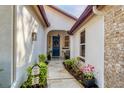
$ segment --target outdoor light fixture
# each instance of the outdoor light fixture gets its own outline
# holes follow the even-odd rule
[[[37,33],[36,32],[32,32],[32,41],[36,41],[37,39]]]

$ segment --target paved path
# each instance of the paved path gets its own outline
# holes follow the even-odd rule
[[[48,66],[48,81],[47,79],[48,84],[48,88],[82,88],[83,86],[71,75],[66,71],[62,63],[64,61],[59,59],[55,59],[51,61],[50,62]]]

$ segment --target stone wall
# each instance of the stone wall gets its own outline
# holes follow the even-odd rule
[[[105,70],[104,72],[105,78],[104,76],[105,83],[105,87],[124,87],[124,6],[105,6],[102,11],[104,12],[104,17],[105,25],[104,23],[105,31],[105,50],[104,52],[105,56],[104,55],[105,59],[105,68],[104,66]]]

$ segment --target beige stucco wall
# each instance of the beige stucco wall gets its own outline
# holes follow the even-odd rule
[[[85,34],[86,32],[85,37],[86,42],[85,45],[85,64],[93,64],[91,65],[95,66],[95,70],[96,84],[100,87],[104,87],[104,18],[105,17],[96,15],[91,19],[83,26],[72,36],[71,37],[71,47],[70,45],[71,53],[71,57],[75,57],[80,56],[80,33],[85,30]]]
[[[44,6],[46,13],[47,16],[49,21],[51,24],[51,25],[48,29],[50,30],[48,31],[55,30],[66,30],[64,31],[70,30],[72,26],[76,21],[64,15],[59,12],[57,12],[57,11],[53,9],[48,6]]]
[[[59,33],[60,37],[60,57],[62,57],[63,59],[64,55],[64,53],[66,50],[70,50],[68,49],[62,49],[65,48],[64,44],[65,46],[64,42],[65,40],[65,36],[69,36],[66,31],[52,31],[48,33],[48,39],[47,44],[48,44],[47,48],[48,52],[50,50],[52,50],[53,41],[52,40],[53,36],[58,36]],[[50,43],[49,41],[50,39]],[[49,49],[49,47],[50,47],[50,48]]]
[[[15,53],[16,69],[16,79],[13,85],[17,87],[19,87],[22,82],[26,79],[27,73],[26,75],[27,71],[28,70],[26,70],[28,66],[36,62],[38,62],[38,55],[42,53],[44,53],[44,29],[41,23],[35,14],[32,10],[32,7],[30,6],[16,6],[16,22],[15,29],[16,27],[15,37],[16,41],[15,42]],[[36,32],[37,34],[37,41],[32,41],[32,32]]]
[[[0,72],[0,87],[10,87],[11,85],[11,64],[13,60],[12,59],[12,44],[13,38],[12,40],[13,27],[12,22],[13,24],[13,7],[11,6],[6,6],[2,5],[4,6],[0,6],[0,69],[2,69],[4,70]]]
[[[45,35],[46,33],[45,38],[45,43],[46,41],[45,46],[45,53],[47,53],[47,45],[48,47],[47,42],[47,34],[51,31],[55,30],[58,31],[56,30],[60,31],[64,30],[62,31],[69,31],[73,25],[76,21],[64,15],[59,12],[57,12],[57,11],[53,9],[48,6],[44,6],[46,13],[48,19],[51,25],[50,24],[50,28],[49,26],[45,31]]]

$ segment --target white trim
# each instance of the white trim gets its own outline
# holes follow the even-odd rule
[[[14,22],[13,18],[14,12],[14,6],[11,6],[11,25],[10,23],[11,27],[11,85],[13,83],[14,79],[13,75],[14,73],[13,74],[14,62],[14,57],[13,59],[14,55],[14,52],[13,45],[14,47],[13,43],[14,45],[14,40],[13,35],[14,37],[13,33],[14,35],[14,28],[13,24]]]
[[[16,45],[17,33],[17,6],[14,6],[14,18],[13,16],[14,20],[14,24],[13,22],[14,28],[14,82],[16,79],[16,49],[17,49]]]
[[[81,58],[85,60],[85,57],[79,56]]]
[[[85,45],[85,43],[81,43],[80,45]]]
[[[16,58],[15,55],[16,57],[15,51],[16,53],[16,48],[15,44],[16,40],[15,42],[16,38],[16,35],[15,37],[16,33],[16,28],[17,30],[16,25],[16,6],[13,5],[12,8],[12,28],[13,26],[12,31],[12,55],[13,61],[10,62],[12,62],[11,65],[11,85],[15,82],[16,76]]]
[[[85,55],[84,57],[82,56],[81,55],[81,46],[85,46],[86,48],[86,36],[85,38],[85,42],[83,43],[81,43],[81,38],[80,39],[79,37],[80,43],[80,47],[79,45],[80,49],[79,52],[80,54],[79,54],[81,58],[85,60]],[[85,36],[86,34],[85,28],[84,30],[79,33],[79,36],[81,37],[81,33],[84,32],[85,32]],[[85,51],[86,53],[86,49],[85,47]]]

